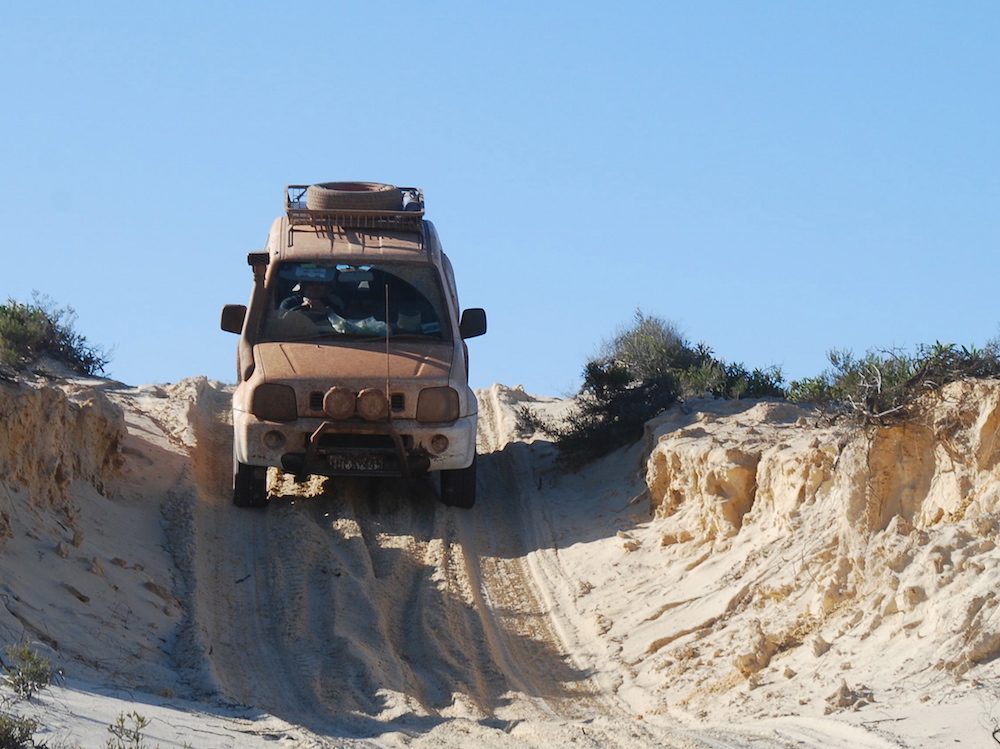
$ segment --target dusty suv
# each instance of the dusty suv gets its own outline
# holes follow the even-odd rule
[[[417,477],[429,471],[440,472],[441,500],[451,506],[470,507],[475,503],[477,402],[468,384],[468,351],[464,340],[487,332],[484,309],[467,309],[461,315],[453,271],[432,223],[424,219],[422,191],[375,183],[340,182],[286,187],[286,214],[274,221],[264,251],[248,254],[254,282],[248,306],[226,304],[222,313],[221,329],[240,334],[237,357],[238,381],[233,400],[234,448],[233,502],[240,507],[263,506],[267,501],[267,467],[273,466],[301,477],[313,474]]]

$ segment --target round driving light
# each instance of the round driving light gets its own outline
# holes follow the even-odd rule
[[[262,441],[267,448],[272,449],[279,449],[284,446],[286,440],[284,434],[275,430],[271,430],[263,434]]]
[[[361,391],[358,396],[357,401],[357,409],[359,414],[366,420],[373,421],[387,419],[389,412],[389,403],[385,395],[381,390],[374,388],[369,388]]]
[[[341,420],[345,420],[349,418],[354,414],[355,406],[355,397],[353,393],[343,388],[333,387],[324,395],[323,402],[323,411],[333,419]]]
[[[433,452],[440,454],[447,450],[449,443],[448,438],[444,435],[438,434],[431,438],[431,448]]]

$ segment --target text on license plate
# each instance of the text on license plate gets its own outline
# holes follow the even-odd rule
[[[336,471],[365,472],[375,472],[385,470],[385,461],[383,455],[375,454],[341,454],[329,454],[328,459],[330,468]]]

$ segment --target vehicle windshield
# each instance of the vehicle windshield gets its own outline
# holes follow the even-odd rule
[[[263,341],[296,341],[345,336],[364,337],[427,337],[440,340],[450,337],[439,277],[433,266],[402,263],[350,265],[346,264],[282,263],[271,276],[272,301],[265,321]]]

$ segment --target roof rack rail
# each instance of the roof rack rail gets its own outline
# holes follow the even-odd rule
[[[400,187],[402,210],[316,209],[306,208],[306,195],[309,185],[290,185],[285,187],[285,208],[291,232],[297,226],[305,226],[322,229],[329,229],[335,227],[373,229],[398,229],[422,232],[424,211],[422,190],[418,188]]]

